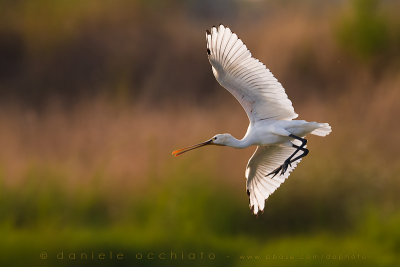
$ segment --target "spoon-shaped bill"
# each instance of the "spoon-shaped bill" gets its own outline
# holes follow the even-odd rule
[[[208,145],[212,144],[212,139],[209,140],[195,145],[194,145],[180,149],[176,150],[172,152],[172,155],[177,156],[181,155],[182,154],[191,150],[195,149]]]

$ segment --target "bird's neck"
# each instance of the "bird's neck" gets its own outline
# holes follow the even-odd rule
[[[244,148],[250,146],[245,138],[240,140],[235,138],[236,137],[231,136],[230,137],[227,142],[226,145],[231,147],[238,148]]]

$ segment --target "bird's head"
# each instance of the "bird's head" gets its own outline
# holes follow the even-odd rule
[[[232,138],[233,137],[229,134],[225,133],[226,134],[218,134],[212,137],[211,139],[213,144],[215,145],[219,145],[224,146],[229,144],[229,142]]]
[[[189,151],[195,149],[208,145],[217,145],[224,146],[228,144],[229,144],[229,140],[233,137],[229,134],[217,134],[210,139],[204,142],[194,145],[180,149],[176,150],[172,152],[172,155],[177,156]]]

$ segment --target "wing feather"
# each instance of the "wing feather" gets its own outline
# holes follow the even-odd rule
[[[218,27],[213,27],[206,35],[208,54],[209,60],[212,66],[213,72],[218,82],[224,87],[238,100],[245,110],[251,123],[259,120],[274,119],[290,120],[298,116],[294,111],[292,103],[288,98],[283,87],[268,69],[257,59],[253,58],[246,45],[228,28],[221,25]]]
[[[255,152],[250,159],[246,168],[247,190],[249,193],[250,203],[250,207],[255,215],[264,210],[265,200],[288,178],[290,174],[301,160],[301,159],[294,162],[288,168],[284,175],[277,174],[276,177],[266,176],[271,172],[280,166],[295,150],[293,147],[282,145],[271,145],[267,146],[258,146]]]

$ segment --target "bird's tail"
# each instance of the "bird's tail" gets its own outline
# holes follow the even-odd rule
[[[319,136],[325,136],[331,133],[332,130],[330,125],[327,123],[318,123],[318,128],[317,128],[311,132],[311,134]]]

